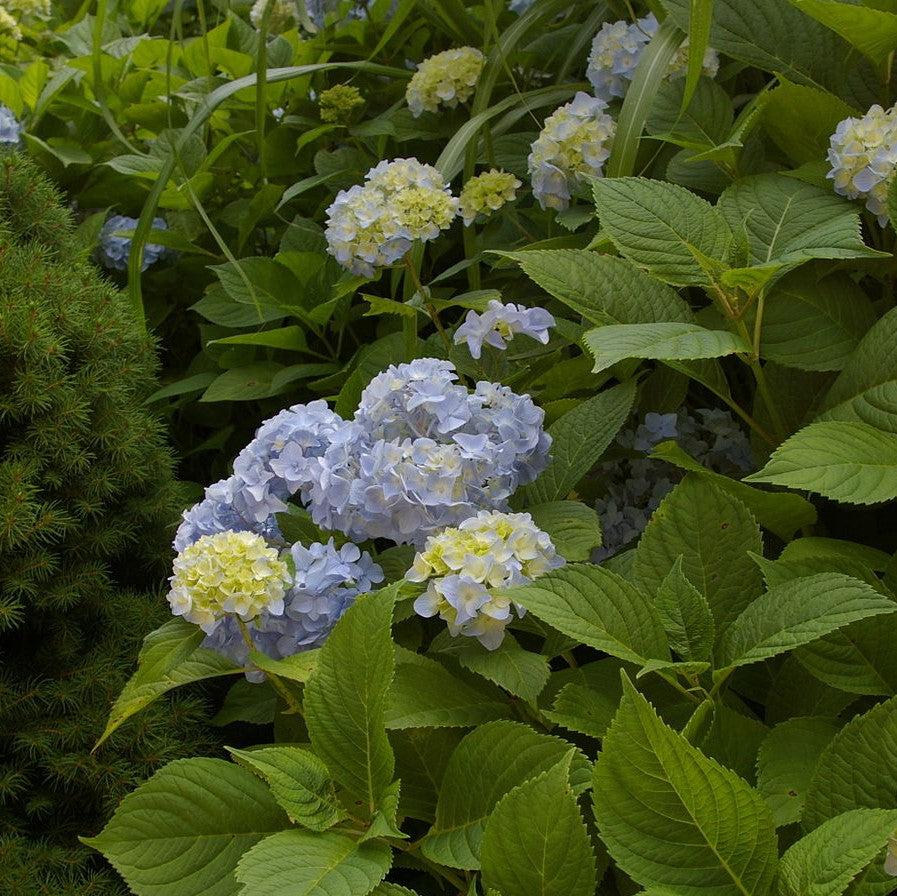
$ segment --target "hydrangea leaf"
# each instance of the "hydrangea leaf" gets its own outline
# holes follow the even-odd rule
[[[897,698],[892,698],[861,715],[855,716],[834,738],[820,755],[807,791],[803,815],[803,825],[806,830],[811,830],[841,813],[857,808],[874,808],[897,809],[897,777],[893,773],[893,757],[897,751]]]
[[[438,793],[449,759],[466,732],[456,728],[418,728],[390,732],[390,739],[394,749],[401,776],[401,786],[399,814],[432,823],[435,818]]]
[[[771,809],[778,827],[800,821],[806,793],[818,757],[837,732],[840,725],[833,719],[825,717],[799,717],[784,721],[771,730],[761,745],[757,759],[757,788]]]
[[[385,726],[392,730],[415,728],[468,727],[505,717],[509,714],[509,707],[501,701],[501,693],[482,681],[483,687],[479,689],[453,674],[436,660],[400,648],[393,680],[389,690],[385,715]]]
[[[392,858],[390,846],[379,842],[359,842],[343,834],[334,832],[314,833],[298,830],[289,830],[267,837],[246,853],[240,861],[236,874],[243,887],[240,891],[241,896],[366,896],[383,880],[391,865]]]
[[[372,592],[358,597],[336,624],[320,651],[317,666],[305,687],[304,702],[305,719],[313,748],[327,766],[332,776],[359,805],[361,815],[372,816],[393,778],[394,758],[385,729],[387,696],[394,673],[394,649],[391,637],[393,598],[388,592]]]
[[[601,392],[583,402],[556,421],[548,430],[553,440],[549,464],[536,481],[524,488],[523,495],[526,502],[532,504],[564,500],[601,456],[628,417],[634,401],[636,390],[634,381],[630,381]]]
[[[761,797],[745,781],[707,756],[662,722],[646,699],[624,678],[624,699],[605,738],[593,777],[595,816],[604,842],[618,866],[643,887],[665,891],[718,896],[768,896],[772,891],[778,861],[774,822]]]
[[[512,788],[556,765],[569,752],[570,744],[560,738],[538,733],[526,725],[508,720],[483,724],[464,738],[453,753],[445,770],[437,806],[435,823],[421,844],[422,853],[431,860],[451,867],[472,870],[480,868],[480,847],[486,822],[499,799]],[[587,785],[590,773],[589,762],[577,752],[573,758],[570,776],[574,791],[580,793]]]
[[[504,589],[505,595],[563,634],[611,655],[641,665],[649,658],[669,659],[667,640],[659,613],[654,604],[645,594],[625,579],[601,567],[587,564],[571,564],[548,573],[529,584]]]
[[[594,372],[601,372],[624,360],[632,358],[677,361],[716,358],[738,353],[749,353],[749,347],[740,336],[726,330],[710,330],[695,324],[677,323],[654,323],[656,324],[609,325],[588,330],[583,337],[583,342],[595,359]]]
[[[104,731],[97,743],[97,748],[123,723],[163,694],[176,687],[209,678],[237,674],[244,671],[230,660],[213,651],[199,647],[205,635],[200,628],[179,618],[173,618],[146,636],[138,658],[138,668],[126,684],[113,706]]]
[[[483,883],[488,888],[492,888],[506,896],[593,896],[596,882],[595,859],[590,838],[569,781],[571,751],[563,760],[548,770],[511,790],[500,799],[486,823],[481,849]]]
[[[789,581],[773,587],[752,602],[729,627],[719,646],[719,668],[732,668],[766,659],[800,646],[858,620],[897,611],[897,603],[879,594],[865,582],[839,573],[819,573]]]
[[[815,277],[806,277],[801,270],[778,282],[767,297],[761,332],[760,351],[763,357],[789,367],[823,371],[840,370],[848,363],[867,330],[877,320],[874,310],[864,291],[847,274],[835,274],[819,280]]]
[[[883,63],[887,56],[897,48],[897,15],[886,10],[863,7],[855,8],[855,4],[830,0],[791,0],[796,7],[837,33],[866,56],[876,65]]]
[[[679,78],[667,81],[659,87],[645,129],[652,136],[691,151],[700,152],[711,149],[725,142],[732,128],[734,117],[732,101],[725,90],[715,81],[706,77],[697,81],[696,90],[686,109],[682,110],[683,99],[685,95],[685,82]]]
[[[593,184],[596,205],[600,222],[622,255],[662,280],[675,285],[710,285],[704,259],[722,260],[726,257],[732,240],[730,229],[722,215],[710,204],[685,188],[673,184],[636,177],[616,177],[596,180]]]
[[[705,596],[713,614],[718,637],[724,636],[726,630],[738,615],[762,590],[762,576],[747,552],[762,554],[762,543],[759,528],[748,508],[735,497],[700,477],[689,475],[667,496],[652,516],[637,547],[633,567],[634,578],[647,593],[654,595],[680,555],[684,576]]]
[[[780,896],[841,896],[864,868],[880,857],[889,840],[897,831],[897,811],[881,809],[856,809],[841,814],[827,821],[790,847],[781,858],[779,892]]]
[[[705,597],[688,580],[682,571],[682,558],[679,557],[661,584],[656,596],[656,604],[672,650],[685,660],[706,661],[711,658],[714,643],[715,627],[712,613]]]
[[[171,762],[123,800],[100,835],[82,841],[100,851],[120,873],[136,896],[236,896],[240,888],[233,873],[241,856],[264,837],[287,826],[287,818],[264,785],[254,774],[229,762],[208,758],[193,758]]]
[[[603,737],[611,721],[619,701],[619,693],[609,693],[572,682],[563,686],[555,698],[552,710],[543,710],[543,714],[551,721],[569,730],[597,738]]]
[[[273,746],[246,750],[228,748],[229,752],[238,763],[256,773],[266,781],[276,801],[287,813],[291,820],[313,831],[324,831],[345,818],[346,814],[338,802],[332,780],[324,763],[307,749],[291,746]]]
[[[658,444],[653,450],[650,457],[663,460],[700,477],[736,498],[748,508],[760,524],[784,540],[790,539],[798,529],[811,525],[816,522],[816,508],[800,495],[783,492],[769,492],[748,485],[708,469],[691,457],[673,440]]]
[[[818,421],[840,420],[866,423],[881,430],[897,433],[897,309],[892,309],[882,316],[868,331],[823,400]]]
[[[770,730],[761,721],[747,714],[722,702],[712,707],[713,711],[707,729],[699,728],[692,738],[684,728],[682,734],[707,756],[717,761],[750,783],[754,783],[756,776],[756,764],[759,748]]]
[[[747,235],[751,265],[757,266],[776,265],[778,272],[814,258],[848,258],[879,257],[883,254],[868,247],[862,241],[859,214],[855,205],[829,191],[780,174],[763,174],[740,179],[721,195],[717,207],[732,229],[743,227]]]
[[[813,491],[837,501],[854,504],[870,504],[884,502],[897,497],[897,436],[862,423],[833,421],[813,423],[797,432],[776,449],[766,466],[761,471],[744,478],[750,482],[764,482]]]
[[[535,524],[549,535],[558,553],[568,561],[585,561],[590,558],[592,550],[600,546],[602,537],[601,532],[600,518],[596,511],[579,501],[553,501],[529,507],[528,511],[532,517]]]

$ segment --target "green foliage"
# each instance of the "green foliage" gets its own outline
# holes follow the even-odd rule
[[[168,535],[182,500],[159,422],[142,404],[155,385],[155,345],[134,323],[123,296],[96,274],[78,245],[69,214],[33,163],[7,154],[0,159],[0,469],[0,638],[3,656],[0,721],[3,762],[0,777],[0,826],[5,836],[0,887],[4,892],[63,892],[68,887],[113,887],[98,875],[86,850],[77,849],[75,835],[96,830],[119,800],[143,778],[187,750],[201,748],[215,741],[196,725],[202,707],[192,698],[160,704],[94,753],[109,707],[126,679],[142,636],[165,618],[164,602],[155,590],[162,573]]]

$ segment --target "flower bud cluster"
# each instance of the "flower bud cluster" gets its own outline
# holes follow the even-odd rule
[[[460,212],[465,226],[470,226],[476,219],[479,214],[487,217],[507,203],[516,200],[516,191],[522,184],[513,174],[495,169],[470,178],[464,185],[460,194]]]
[[[418,118],[424,111],[436,113],[440,106],[452,108],[466,101],[473,93],[484,64],[484,56],[480,50],[470,47],[460,47],[437,53],[420,63],[406,90],[406,100],[413,116]]]
[[[548,535],[537,527],[528,513],[481,512],[474,517],[427,539],[424,549],[417,554],[405,579],[416,583],[428,582],[427,590],[414,603],[415,612],[424,617],[438,616],[446,622],[451,634],[475,637],[488,649],[495,649],[502,643],[506,626],[513,617],[513,609],[521,617],[525,610],[514,605],[498,590],[526,583],[563,564]]]

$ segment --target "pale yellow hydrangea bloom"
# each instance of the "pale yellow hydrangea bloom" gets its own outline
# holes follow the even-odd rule
[[[16,41],[22,40],[23,35],[16,20],[10,14],[6,9],[0,6],[0,36],[7,36]]]
[[[500,589],[528,582],[563,564],[548,535],[537,527],[529,514],[480,511],[478,515],[427,539],[424,549],[416,555],[406,579],[413,582],[428,582],[427,591],[414,602],[415,612],[425,617],[438,616],[446,622],[451,634],[475,637],[488,649],[495,649],[502,643],[505,629],[512,617],[512,607],[520,617],[524,609],[513,605]]]
[[[318,100],[321,120],[327,123],[347,123],[351,120],[356,109],[364,104],[365,102],[358,88],[352,85],[340,84],[326,90],[322,91]]]
[[[174,561],[168,600],[173,613],[199,626],[209,634],[226,615],[237,615],[245,622],[254,619],[264,611],[276,616],[283,614],[285,594],[291,583],[289,568],[279,557],[277,550],[268,546],[262,536],[249,532],[226,531],[202,537],[178,554]]]
[[[47,18],[51,15],[52,7],[50,0],[2,0],[0,7],[11,13],[17,13],[21,18],[30,17]]]
[[[471,47],[461,47],[436,54],[421,62],[406,89],[406,100],[414,117],[419,117],[424,111],[435,112],[442,106],[452,108],[469,99],[473,93],[484,64],[484,56],[479,50]]]
[[[285,30],[297,17],[297,8],[294,0],[274,0],[273,6],[268,26],[270,31],[275,32]],[[260,25],[268,0],[256,0],[250,11],[250,20],[257,29]]]
[[[491,170],[471,178],[465,183],[461,192],[459,207],[465,226],[472,224],[478,214],[490,215],[507,203],[516,200],[516,191],[522,184],[513,174],[495,169]]]

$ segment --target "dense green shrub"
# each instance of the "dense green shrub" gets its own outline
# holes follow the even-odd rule
[[[158,620],[163,607],[157,591],[146,592],[147,581],[158,582],[169,529],[182,499],[160,424],[141,404],[155,383],[155,346],[136,323],[122,295],[96,273],[76,241],[69,213],[35,166],[15,154],[0,160],[0,648],[3,657],[0,675],[0,893],[36,893],[65,891],[52,874],[57,868],[77,885],[83,853],[63,848],[75,844],[75,836],[97,826],[127,790],[185,748],[203,748],[203,736],[195,723],[202,707],[188,698],[151,714],[92,755],[110,703],[128,673],[138,641]]]

